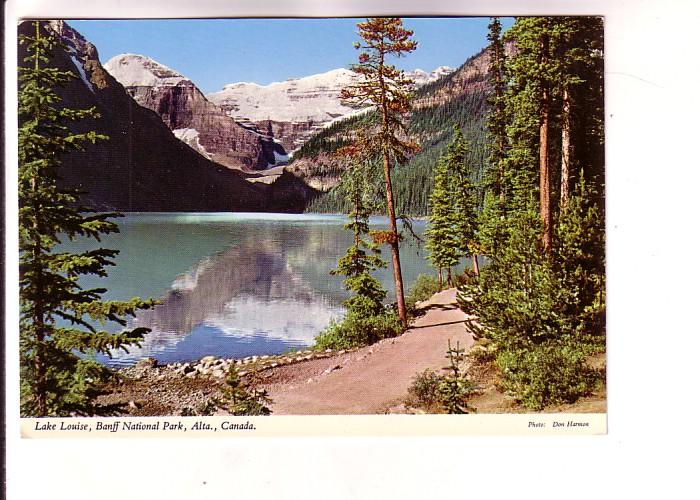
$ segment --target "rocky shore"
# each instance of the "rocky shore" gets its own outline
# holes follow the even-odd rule
[[[144,358],[134,365],[117,371],[118,379],[108,389],[109,393],[99,398],[99,403],[107,405],[118,405],[120,414],[134,416],[169,415],[180,415],[184,412],[194,410],[223,395],[227,377],[232,367],[243,382],[249,382],[253,374],[263,384],[272,378],[272,372],[276,369],[315,360],[321,360],[353,352],[353,350],[328,350],[323,351],[311,350],[301,350],[279,355],[251,356],[239,359],[206,356],[195,362],[174,363],[161,365],[153,358]]]

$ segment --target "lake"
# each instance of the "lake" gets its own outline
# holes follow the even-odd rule
[[[101,355],[98,360],[113,367],[126,366],[143,357],[154,357],[162,363],[197,360],[206,355],[237,357],[279,353],[312,345],[315,336],[333,320],[341,318],[344,312],[341,302],[350,296],[343,286],[343,277],[328,274],[351,244],[352,234],[342,228],[347,219],[345,215],[233,213],[131,213],[117,220],[121,233],[105,236],[101,246],[121,251],[107,278],[90,277],[81,281],[84,287],[107,287],[106,299],[121,300],[136,296],[158,298],[162,304],[141,313],[129,324],[153,329],[139,348],[131,347],[129,353],[115,352],[112,359]],[[432,273],[422,245],[408,236],[402,244],[401,259],[406,289],[420,273]],[[375,273],[388,291],[387,301],[395,301],[391,264]],[[80,240],[63,245],[61,249],[82,250],[96,247],[94,240]],[[387,228],[387,218],[374,216],[369,223],[373,229]],[[421,236],[427,224],[415,220],[414,231]],[[384,247],[382,257],[390,262],[390,250]],[[118,331],[119,325],[106,325],[107,330]]]

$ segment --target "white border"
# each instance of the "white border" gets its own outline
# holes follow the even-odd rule
[[[692,93],[698,82],[697,45],[698,9],[694,0],[617,2],[611,1],[505,2],[483,1],[457,4],[454,0],[355,1],[350,2],[271,0],[222,1],[118,1],[104,7],[96,2],[24,0],[6,3],[6,110],[16,109],[15,46],[14,26],[18,15],[72,18],[84,17],[263,16],[322,16],[490,14],[604,14],[606,18],[606,69],[609,319],[609,435],[604,437],[546,438],[308,438],[223,440],[18,440],[16,390],[7,391],[8,489],[9,499],[58,498],[230,498],[427,498],[451,495],[532,498],[650,497],[687,498],[698,486],[690,483],[696,474],[697,424],[686,403],[696,399],[699,323],[687,313],[697,309],[697,221],[698,159],[692,148],[698,141],[698,98]],[[16,193],[7,191],[7,250],[16,249]],[[17,251],[7,253],[8,304],[16,304]],[[8,388],[16,387],[16,340],[7,336]],[[6,130],[8,145],[16,144],[14,118],[10,113]],[[16,165],[16,151],[7,146],[6,165]],[[6,186],[16,185],[16,175],[11,168],[6,169]],[[6,327],[16,324],[9,308]]]

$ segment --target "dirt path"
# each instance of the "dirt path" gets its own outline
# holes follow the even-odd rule
[[[279,369],[271,380],[266,381],[266,387],[273,401],[271,408],[274,415],[353,414],[374,414],[400,408],[414,375],[428,368],[439,371],[447,362],[445,357],[449,338],[453,345],[459,340],[460,347],[468,349],[473,343],[472,335],[467,332],[463,322],[466,316],[456,305],[456,289],[441,292],[420,306],[428,308],[427,313],[414,321],[410,329],[401,336],[331,358],[311,361],[297,365],[289,370]]]

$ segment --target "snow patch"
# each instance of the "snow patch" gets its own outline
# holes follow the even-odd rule
[[[281,163],[285,163],[289,161],[289,155],[287,154],[281,154],[276,151],[273,151],[275,160],[275,165],[279,165]]]
[[[188,128],[184,128],[180,129],[176,129],[172,131],[176,138],[183,142],[207,158],[211,160],[213,155],[206,150],[201,144],[199,140],[199,133],[196,129]]]
[[[70,54],[70,57],[78,72],[80,77],[93,94],[95,91],[85,72],[82,64],[77,58],[74,54],[75,54],[75,49],[73,49]]]

